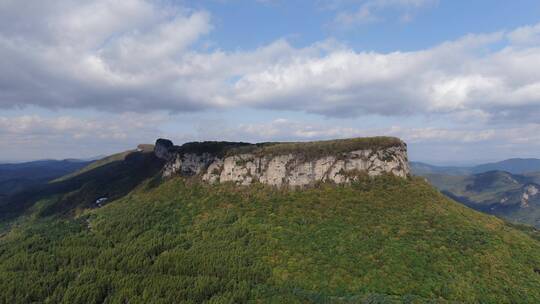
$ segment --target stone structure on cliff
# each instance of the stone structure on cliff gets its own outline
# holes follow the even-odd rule
[[[320,182],[348,183],[357,176],[363,173],[371,176],[375,176],[387,173],[406,178],[410,173],[408,161],[406,144],[397,138],[387,137],[373,137],[301,143],[271,143],[253,144],[226,142],[212,142],[188,143],[181,146],[174,146],[171,141],[163,139],[157,141],[154,150],[156,156],[167,161],[163,170],[163,177],[169,177],[174,175],[189,176],[199,176],[202,180],[213,183],[233,182],[240,185],[247,185],[257,182],[277,186],[288,186],[295,187],[306,186]]]

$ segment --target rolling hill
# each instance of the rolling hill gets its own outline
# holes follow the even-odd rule
[[[490,171],[485,173],[466,175],[428,174],[424,175],[430,182],[448,196],[472,208],[491,214],[493,214],[514,222],[532,225],[540,227],[540,194],[539,173],[531,173],[524,175],[517,175],[502,171]]]
[[[466,175],[471,173],[472,169],[469,167],[442,166],[436,166],[421,162],[416,162],[412,161],[410,162],[412,173],[415,175],[420,176],[424,176],[430,174],[435,174],[456,175]]]
[[[88,165],[91,161],[71,160],[43,160],[30,162],[9,164],[0,164],[0,197],[4,197],[12,194],[31,186],[42,184],[70,173],[78,170]]]
[[[515,158],[498,162],[479,165],[474,167],[472,171],[474,173],[480,173],[490,171],[503,171],[508,172],[514,174],[522,174],[527,173],[536,172],[540,171],[540,159],[529,158],[527,159]]]
[[[105,197],[111,201],[127,194],[144,180],[157,175],[164,162],[155,157],[153,153],[147,152],[126,151],[105,158],[92,163],[76,172],[48,183],[36,185],[6,197],[0,204],[0,218],[5,223],[22,215],[34,212],[40,216],[55,215],[72,215],[86,208],[93,208],[97,199]],[[41,206],[38,212],[32,209],[38,202]]]
[[[466,175],[477,174],[492,171],[503,171],[515,174],[526,174],[540,171],[540,159],[530,158],[525,159],[521,158],[514,158],[505,160],[499,162],[487,163],[474,166],[465,167],[449,166],[436,166],[421,162],[411,162],[411,169],[415,175],[423,176],[429,174],[461,175]]]
[[[278,188],[256,183],[249,186],[239,186],[229,183],[210,185],[195,177],[159,178],[163,162],[151,153],[131,152],[52,183],[45,188],[31,191],[20,199],[14,198],[0,210],[9,224],[0,238],[0,303],[370,303],[538,303],[540,299],[540,233],[532,228],[510,224],[498,218],[477,212],[447,198],[421,178],[403,178],[387,175],[372,178],[360,175],[349,185],[322,183],[302,189]],[[109,202],[100,208],[94,204],[95,198],[110,196]]]

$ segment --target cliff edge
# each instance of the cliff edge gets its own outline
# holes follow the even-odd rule
[[[166,160],[162,175],[167,178],[174,175],[189,176],[199,176],[205,181],[212,183],[232,182],[242,185],[247,185],[257,182],[277,186],[289,185],[293,187],[306,186],[319,182],[348,183],[360,173],[375,176],[387,173],[404,178],[410,175],[406,144],[398,138],[388,137],[372,137],[309,142],[271,143],[252,144],[237,142],[197,142],[187,143],[181,146],[175,146],[170,140],[158,139],[153,150],[157,157]]]

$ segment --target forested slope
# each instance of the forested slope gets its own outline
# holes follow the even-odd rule
[[[321,185],[314,188],[294,191],[258,185],[247,187],[202,184],[193,179],[174,178],[163,182],[148,180],[124,197],[99,209],[87,210],[73,217],[54,215],[33,216],[22,221],[0,240],[0,303],[246,303],[414,303],[455,301],[473,303],[538,303],[540,298],[540,247],[535,230],[520,230],[496,218],[479,213],[449,200],[422,180],[384,176],[373,179],[362,179],[350,186]]]

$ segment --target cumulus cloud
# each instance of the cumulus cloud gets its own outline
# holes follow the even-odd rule
[[[234,96],[243,103],[263,107],[311,112],[332,116],[355,116],[366,114],[396,115],[422,113],[451,113],[476,112],[492,118],[518,117],[540,104],[540,73],[535,64],[540,58],[540,49],[535,47],[522,47],[511,45],[498,50],[490,51],[490,47],[507,39],[505,32],[484,35],[471,35],[423,51],[383,53],[369,52],[356,52],[350,49],[336,49],[313,56],[295,56],[289,61],[269,66],[262,71],[247,74],[235,83]]]
[[[398,116],[413,114],[432,115],[449,115],[456,118],[476,116],[486,121],[524,121],[536,119],[540,108],[540,58],[539,25],[528,26],[507,32],[470,35],[423,50],[385,53],[355,50],[333,41],[325,41],[301,48],[295,48],[285,40],[278,40],[256,49],[239,51],[201,50],[198,46],[213,28],[209,12],[144,0],[96,0],[85,2],[73,0],[60,0],[50,4],[35,0],[23,1],[7,0],[0,4],[0,89],[0,107],[9,108],[33,105],[49,108],[89,108],[114,112],[163,110],[173,112],[183,112],[240,107],[298,111],[336,117],[355,117],[367,114]],[[423,0],[376,0],[373,7],[421,7],[432,2]]]
[[[72,0],[60,0],[51,5],[42,1],[32,0],[28,1],[6,1],[0,7],[0,59],[0,66],[3,72],[0,78],[0,105],[7,106],[31,104],[48,107],[96,107],[101,109],[118,110],[141,109],[145,107],[176,107],[183,110],[200,109],[206,100],[194,99],[189,93],[195,87],[185,88],[187,84],[193,81],[189,65],[179,65],[180,56],[188,56],[188,48],[211,29],[209,13],[202,11],[192,11],[176,7],[162,7],[153,2],[142,0],[128,0],[124,1],[102,0],[83,2]]]

